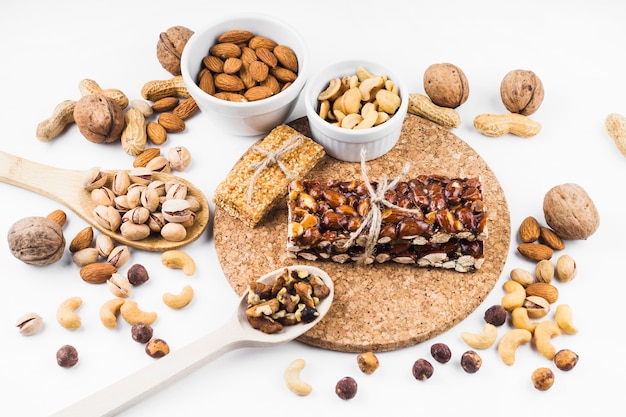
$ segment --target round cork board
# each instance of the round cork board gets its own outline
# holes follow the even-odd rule
[[[302,264],[313,265],[323,269],[332,277],[335,288],[335,297],[330,310],[321,322],[297,340],[309,345],[342,352],[389,351],[411,346],[427,340],[449,329],[464,319],[478,307],[494,287],[503,269],[510,243],[510,215],[504,193],[495,175],[477,153],[462,140],[449,131],[423,119],[409,114],[405,119],[401,136],[392,150],[383,156],[367,163],[368,175],[372,181],[384,175],[392,179],[401,172],[406,162],[410,163],[409,176],[439,174],[454,177],[480,177],[483,187],[483,197],[488,210],[488,238],[484,245],[485,261],[479,270],[467,273],[397,264],[392,262],[361,266],[354,263],[338,264],[331,261],[310,261],[288,258],[286,254],[287,226],[287,207],[278,205],[254,228],[248,227],[216,206],[214,217],[214,242],[220,264],[227,279],[237,294],[242,294],[249,283],[266,273],[287,265]],[[360,163],[339,161],[326,155],[307,177],[319,179],[360,179]],[[307,118],[301,118],[288,124],[310,138]]]

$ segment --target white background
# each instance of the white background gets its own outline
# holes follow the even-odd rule
[[[506,194],[512,220],[512,242],[501,279],[482,305],[463,322],[426,343],[379,355],[381,366],[374,375],[363,375],[356,366],[356,354],[321,350],[295,342],[277,348],[233,351],[121,414],[125,416],[210,415],[219,410],[244,412],[253,415],[385,415],[399,411],[406,415],[546,415],[593,412],[604,415],[622,405],[622,379],[626,371],[622,348],[624,322],[624,173],[626,162],[604,129],[604,119],[610,112],[626,113],[626,64],[624,54],[626,5],[621,1],[383,1],[263,1],[211,2],[203,1],[30,1],[0,5],[0,38],[3,42],[0,64],[0,149],[41,163],[75,169],[132,167],[132,159],[118,147],[87,143],[75,126],[48,144],[36,140],[35,128],[61,100],[79,98],[77,83],[84,78],[95,79],[103,88],[119,88],[134,100],[145,82],[171,76],[157,62],[155,47],[160,32],[177,24],[199,31],[208,21],[243,10],[271,13],[295,25],[308,41],[313,70],[340,59],[357,57],[384,62],[405,79],[412,92],[423,92],[422,75],[430,63],[453,62],[467,74],[471,89],[468,101],[458,109],[464,122],[453,132],[477,150],[496,174]],[[106,287],[83,283],[68,253],[59,263],[45,268],[29,266],[11,256],[4,238],[0,240],[1,287],[0,312],[0,376],[5,383],[0,395],[0,415],[46,416],[153,362],[130,337],[129,326],[122,324],[115,330],[104,329],[98,318],[98,306],[111,296]],[[536,367],[553,365],[528,345],[518,349],[516,365],[504,366],[494,347],[480,352],[484,363],[478,374],[466,374],[459,366],[460,353],[468,349],[460,337],[462,331],[480,332],[484,311],[503,296],[501,285],[514,267],[533,267],[516,253],[518,224],[529,214],[543,221],[542,200],[548,188],[568,181],[584,186],[602,215],[600,229],[586,241],[569,241],[565,252],[578,260],[579,274],[570,284],[557,283],[561,302],[570,304],[580,334],[553,339],[557,348],[569,348],[581,355],[579,365],[568,373],[557,370],[553,389],[543,393],[533,389],[529,376]],[[130,262],[144,264],[152,276],[148,284],[135,289],[134,297],[145,309],[159,312],[154,334],[167,340],[173,350],[183,346],[223,324],[237,303],[217,260],[209,227],[205,236],[184,249],[197,261],[197,274],[190,278],[161,266],[158,254],[134,251]],[[544,126],[535,138],[485,137],[473,130],[472,119],[480,113],[504,113],[499,94],[500,80],[512,69],[531,69],[544,81],[545,101],[532,118]],[[197,115],[188,121],[185,133],[171,135],[162,149],[181,144],[192,150],[193,163],[183,176],[200,186],[210,201],[217,184],[256,138],[229,137]],[[0,231],[5,234],[12,223],[25,216],[44,215],[63,206],[53,201],[10,185],[0,184],[1,202]],[[285,366],[298,357],[308,361],[302,377],[315,387],[309,397],[297,397],[282,383]],[[58,304],[70,296],[82,296],[82,328],[72,332],[60,327],[54,318]],[[181,311],[168,310],[159,300],[164,291],[175,291],[190,283],[197,293],[193,303]],[[44,331],[32,337],[22,337],[14,326],[18,316],[33,309],[45,318]],[[360,389],[355,399],[343,402],[334,394],[334,383],[347,374],[356,378]],[[67,370],[56,365],[55,352],[63,343],[76,346],[81,357],[77,366]],[[417,358],[428,358],[435,366],[434,376],[426,382],[415,381],[410,369]],[[430,344],[446,342],[453,351],[453,361],[442,366],[430,358]],[[68,222],[63,230],[68,240],[87,225],[67,209]],[[300,102],[291,119],[305,115]]]

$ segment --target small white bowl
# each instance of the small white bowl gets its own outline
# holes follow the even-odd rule
[[[243,13],[228,17],[224,17],[193,34],[184,47],[181,59],[181,73],[188,91],[197,103],[200,110],[213,123],[229,133],[241,136],[251,136],[264,134],[286,121],[296,104],[299,96],[306,82],[309,64],[308,48],[303,37],[289,24],[271,16],[253,13]],[[270,38],[276,42],[290,47],[295,53],[298,59],[298,76],[291,86],[278,94],[259,101],[236,103],[216,98],[202,91],[196,83],[198,74],[202,66],[202,59],[208,55],[209,48],[216,43],[218,36],[227,31],[236,29],[245,30]]]
[[[324,68],[311,76],[307,82],[304,93],[304,104],[312,135],[312,139],[324,147],[327,154],[342,161],[355,162],[361,161],[361,150],[365,149],[365,160],[368,161],[380,157],[393,148],[400,136],[408,107],[408,89],[402,80],[390,69],[380,64],[365,60],[354,59],[336,63]],[[356,74],[357,67],[363,67],[373,75],[385,75],[398,86],[401,101],[401,105],[393,116],[384,123],[367,129],[357,130],[338,127],[320,117],[318,113],[318,95],[326,88],[332,79]]]

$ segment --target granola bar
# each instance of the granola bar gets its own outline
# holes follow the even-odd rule
[[[281,201],[287,193],[287,188],[290,181],[302,178],[325,156],[324,148],[296,130],[286,125],[279,125],[242,156],[231,170],[227,176],[217,187],[212,201],[232,216],[238,218],[248,226],[253,227],[270,211],[276,202]]]
[[[324,182],[313,180],[300,180],[290,182],[288,200],[288,235],[287,250],[291,256],[311,260],[328,260],[341,263],[356,261],[362,261],[368,264],[392,261],[422,267],[438,267],[465,272],[479,269],[484,261],[484,242],[487,237],[487,210],[482,198],[482,186],[480,180],[475,178],[450,178],[438,175],[421,175],[406,181],[399,181],[384,191],[384,201],[372,204],[372,192],[380,185],[375,182],[369,183],[370,187],[362,180],[344,181],[333,180]]]

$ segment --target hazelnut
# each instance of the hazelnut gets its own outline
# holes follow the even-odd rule
[[[348,376],[343,378],[338,381],[335,388],[335,392],[340,399],[347,400],[351,399],[356,396],[358,385],[355,379]]]
[[[153,328],[148,324],[143,322],[139,322],[132,325],[131,330],[131,336],[136,342],[144,344],[149,342],[152,338],[153,334]]]
[[[451,351],[447,344],[441,343],[436,343],[431,346],[431,354],[436,361],[440,363],[446,363],[450,361],[451,357]]]
[[[569,371],[575,367],[578,361],[579,357],[576,353],[568,349],[562,349],[556,353],[553,360],[557,368],[563,371]]]
[[[501,83],[500,90],[502,102],[507,109],[513,113],[517,113],[528,116],[536,112],[542,103],[544,96],[544,91],[542,83],[538,76],[534,72],[526,70],[513,70],[506,74]]]
[[[551,388],[554,382],[555,376],[551,369],[545,367],[541,367],[533,371],[531,378],[533,384],[535,388],[541,391],[545,391]]]
[[[573,183],[564,183],[556,186],[550,189],[544,196],[543,205],[544,216],[547,223],[562,239],[571,240],[585,240],[595,232],[599,226],[599,213],[593,201],[581,185]]]
[[[102,94],[94,94],[81,97],[77,102],[74,111],[74,119],[78,127],[80,132],[88,141],[99,144],[115,142],[121,138],[121,134],[125,124],[123,110],[117,102]]]
[[[500,326],[504,324],[507,317],[507,312],[505,308],[500,305],[494,305],[490,307],[485,311],[484,318],[485,322],[491,324],[495,326]]]
[[[379,361],[376,355],[372,352],[365,352],[357,355],[357,363],[360,370],[364,373],[369,375],[374,373],[378,369],[379,365]]]
[[[416,380],[421,381],[429,379],[434,373],[434,369],[431,363],[425,359],[420,358],[414,362],[412,369],[412,373]]]
[[[13,224],[8,231],[7,236],[9,248],[13,256],[28,264],[42,266],[54,263],[61,259],[63,255],[66,241],[64,237],[62,227],[56,222],[48,217],[31,216],[22,219]]]
[[[72,367],[77,364],[78,360],[78,353],[75,347],[69,345],[65,345],[58,349],[56,354],[57,364],[62,367],[67,368]]]
[[[158,339],[152,339],[145,345],[145,350],[148,355],[153,358],[160,358],[169,354],[170,350],[169,346],[164,340],[156,338]]]
[[[127,273],[127,277],[130,283],[134,286],[138,286],[143,284],[149,280],[149,276],[147,270],[143,265],[139,264],[134,264],[128,269]]]
[[[469,84],[466,76],[460,68],[450,63],[439,63],[429,66],[425,71],[423,81],[425,91],[433,103],[441,107],[456,108],[467,101],[469,94]]]
[[[157,55],[157,59],[163,68],[174,76],[181,75],[181,68],[180,68],[182,53],[185,46],[188,41],[194,33],[192,30],[182,26],[173,26],[160,34],[156,49]]]
[[[482,364],[482,359],[475,351],[471,350],[463,353],[461,360],[461,365],[464,371],[468,373],[476,373],[480,368]]]

